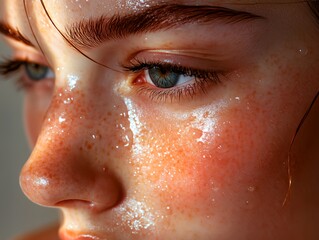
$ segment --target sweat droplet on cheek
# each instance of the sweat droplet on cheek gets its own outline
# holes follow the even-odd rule
[[[209,191],[211,178],[210,173],[214,164],[210,150],[214,145],[215,133],[214,129],[216,123],[213,110],[211,113],[206,110],[190,113],[188,117],[182,119],[182,120],[159,114],[149,114],[143,111],[143,108],[137,107],[132,100],[126,99],[125,101],[128,111],[130,125],[133,135],[131,166],[134,171],[138,192],[141,187],[145,190],[145,185],[147,185],[147,191],[154,192],[149,196],[155,195],[159,197],[160,202],[156,201],[161,207],[169,202],[172,206],[171,212],[177,208],[179,212],[187,209],[187,205],[191,206],[201,200],[206,199]]]

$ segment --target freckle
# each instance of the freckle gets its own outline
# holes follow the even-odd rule
[[[87,149],[90,150],[92,149],[93,145],[92,143],[86,142],[85,144]]]
[[[203,131],[199,129],[196,129],[194,128],[191,133],[192,136],[197,139],[201,137],[203,135]]]

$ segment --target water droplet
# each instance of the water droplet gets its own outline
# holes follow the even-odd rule
[[[69,90],[71,90],[72,91],[76,86],[79,79],[79,77],[75,75],[69,74],[67,75],[67,79]]]
[[[305,47],[298,49],[298,53],[303,56],[306,56],[308,53],[309,52],[307,48]]]
[[[59,119],[59,123],[61,123],[65,122],[66,119],[64,117],[60,116]]]
[[[254,186],[250,186],[246,189],[250,192],[254,192],[256,189],[256,187]]]
[[[73,102],[73,98],[68,97],[67,99],[62,102],[65,104],[71,104]]]
[[[49,181],[48,179],[43,177],[38,177],[40,178],[37,178],[32,182],[39,187],[44,187],[48,185],[49,185]]]

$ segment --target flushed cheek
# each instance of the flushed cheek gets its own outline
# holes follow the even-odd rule
[[[213,165],[211,147],[216,144],[216,138],[215,134],[216,120],[212,112],[205,110],[198,114],[190,114],[182,119],[169,118],[159,115],[155,118],[143,114],[142,110],[135,108],[131,102],[127,101],[130,123],[133,134],[133,141],[131,167],[134,171],[133,173],[136,180],[136,189],[143,189],[138,186],[148,186],[148,190],[156,194],[156,198],[160,198],[160,205],[170,212],[174,210],[183,211],[186,203],[193,207],[197,199],[204,199],[208,191],[201,191],[211,187],[212,177],[208,176],[207,169],[212,169]]]
[[[199,197],[202,193],[199,188],[207,187],[209,183],[206,178],[202,176],[204,169],[210,165],[209,160],[210,156],[206,145],[214,144],[215,120],[212,113],[206,110],[201,111],[200,116],[190,113],[187,117],[183,116],[182,119],[176,119],[158,114],[145,114],[142,108],[135,106],[133,102],[127,99],[126,102],[128,109],[129,120],[131,129],[133,134],[132,155],[130,163],[130,167],[133,171],[135,182],[134,188],[140,195],[155,196],[156,202],[160,199],[160,205],[167,209],[168,213],[185,201],[184,197],[189,198],[187,202],[192,205],[191,201]],[[170,206],[172,202],[175,206]]]
[[[145,194],[145,189],[154,201],[165,210],[167,216],[172,214],[188,216],[191,220],[193,216],[210,217],[223,212],[229,212],[233,209],[251,209],[257,206],[258,198],[267,193],[265,183],[271,176],[274,182],[280,181],[281,185],[273,191],[281,193],[273,201],[280,205],[285,195],[285,170],[282,165],[283,161],[272,162],[277,149],[268,150],[272,147],[271,141],[272,137],[262,120],[267,118],[267,112],[257,111],[255,104],[251,104],[250,109],[245,112],[247,102],[244,101],[236,105],[231,105],[218,109],[212,107],[195,111],[181,118],[172,118],[156,113],[148,116],[128,102],[129,118],[133,134],[133,153],[131,164],[136,182],[136,189],[143,189],[140,195]]]

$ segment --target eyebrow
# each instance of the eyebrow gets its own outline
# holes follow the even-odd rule
[[[232,24],[260,19],[265,19],[264,17],[247,12],[234,10],[232,9],[222,7],[205,5],[194,6],[190,5],[172,4],[166,4],[149,7],[137,13],[133,13],[125,15],[121,15],[117,14],[110,17],[102,16],[96,19],[92,18],[71,24],[65,28],[65,33],[61,32],[67,42],[78,48],[89,49],[97,47],[106,41],[126,38],[131,35],[153,32],[175,28],[188,24],[201,24],[203,25],[218,21],[227,24]]]
[[[0,21],[0,33],[7,37],[8,37],[19,42],[23,43],[28,46],[34,47],[34,46],[28,39],[24,37],[18,29],[11,26],[9,24],[2,21]]]

